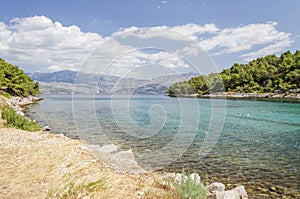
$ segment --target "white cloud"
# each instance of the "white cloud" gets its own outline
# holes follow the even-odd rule
[[[258,24],[252,24],[235,28],[226,28],[220,31],[217,35],[210,38],[201,40],[198,44],[204,49],[208,51],[216,48],[220,48],[223,50],[219,50],[219,54],[234,53],[252,49],[254,46],[274,44],[280,42],[286,43],[290,43],[291,39],[291,35],[289,33],[281,32],[277,31],[275,27],[276,27],[277,23],[273,22],[272,23]]]
[[[278,52],[282,51],[287,47],[291,46],[292,42],[293,41],[288,40],[284,40],[267,46],[256,51],[244,54],[239,57],[242,57],[244,61],[250,61],[259,57],[265,56],[270,54],[274,54]]]
[[[82,32],[79,27],[75,26],[64,27],[61,23],[52,21],[48,18],[44,16],[35,16],[33,17],[12,19],[9,24],[6,25],[2,23],[0,25],[0,48],[1,50],[0,55],[8,60],[25,65],[36,65],[40,67],[45,67],[50,70],[73,69],[77,69],[90,51],[96,46],[104,40],[99,34]]]
[[[245,61],[264,55],[281,52],[293,44],[291,33],[281,32],[276,29],[277,23],[273,22],[243,25],[236,27],[219,28],[214,24],[197,25],[193,23],[175,26],[137,27],[133,26],[128,28],[124,28],[114,33],[109,37],[104,38],[100,35],[96,33],[83,32],[78,26],[64,26],[59,22],[54,22],[50,19],[44,16],[35,16],[26,18],[17,18],[13,19],[7,24],[0,22],[0,56],[12,63],[27,67],[31,66],[41,71],[53,71],[66,69],[75,70],[79,70],[86,57],[90,56],[88,60],[82,68],[85,72],[100,73],[104,71],[117,74],[122,74],[139,66],[149,64],[161,65],[170,69],[183,68],[187,68],[188,66],[181,56],[187,58],[200,64],[203,62],[206,67],[209,60],[202,49],[212,53],[216,56],[226,54],[239,53],[239,58]],[[154,52],[147,52],[138,48],[148,46],[160,49],[167,49]],[[106,69],[109,64],[112,68]]]
[[[136,37],[142,39],[148,39],[156,37],[159,37],[164,38],[169,40],[182,41],[196,40],[197,39],[199,35],[206,33],[213,33],[217,31],[218,31],[218,29],[215,24],[206,24],[202,26],[195,24],[187,24],[183,25],[170,27],[168,26],[146,27],[139,27],[133,26],[129,28],[121,29],[117,32],[113,33],[112,36],[116,38],[121,38],[123,39],[129,37]]]

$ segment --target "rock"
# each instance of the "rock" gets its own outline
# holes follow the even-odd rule
[[[213,183],[212,184],[208,186],[208,191],[212,193],[219,191],[220,192],[225,191],[225,185],[221,183],[217,182]]]
[[[163,180],[174,180],[176,175],[175,173],[166,173],[161,176]]]
[[[145,173],[146,171],[139,166],[138,165],[136,161],[133,153],[132,150],[124,151],[118,151],[118,147],[117,146],[113,144],[108,144],[110,145],[105,145],[100,147],[99,145],[86,145],[87,150],[98,160],[104,164],[114,169],[118,172],[123,173],[131,173],[136,174],[141,173]]]
[[[248,199],[248,196],[244,187],[245,186],[239,186],[231,190],[225,191],[225,185],[221,183],[216,182],[208,186],[208,190],[207,199]]]
[[[49,126],[45,126],[44,125],[43,130],[47,131],[51,131],[50,127]]]
[[[224,199],[248,199],[248,195],[247,194],[244,186],[239,186],[231,190],[227,191],[225,191]]]
[[[144,196],[144,191],[140,190],[138,192],[137,190],[137,195],[142,196]]]
[[[114,153],[118,151],[118,147],[117,146],[113,144],[108,144],[110,145],[105,145],[99,148],[100,151],[106,153]]]
[[[209,185],[207,189],[208,189],[207,199],[224,199],[225,193],[225,185],[221,183],[217,182],[214,183],[210,185]]]

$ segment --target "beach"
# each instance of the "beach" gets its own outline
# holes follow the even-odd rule
[[[20,198],[149,198],[160,198],[164,195],[165,187],[160,184],[161,180],[160,176],[154,173],[149,173],[133,174],[126,172],[118,172],[102,164],[103,163],[96,159],[88,152],[84,141],[71,139],[61,134],[54,134],[49,131],[42,130],[37,132],[30,132],[13,128],[6,128],[4,120],[0,118],[0,163],[1,167],[0,178],[0,194],[1,198],[11,199]],[[5,103],[3,98],[1,98],[1,104]],[[13,99],[12,101],[19,101]]]
[[[68,192],[68,188],[72,183],[81,184],[86,184],[93,182],[101,181],[101,186],[94,190],[74,190],[73,194],[74,198],[147,198],[148,193],[151,197],[160,198],[164,191],[160,185],[155,179],[159,177],[154,174],[140,174],[136,175],[127,173],[118,173],[113,170],[106,167],[90,155],[84,148],[84,142],[79,140],[72,140],[62,135],[45,132],[30,132],[19,130],[12,128],[4,128],[3,125],[0,129],[0,159],[1,163],[0,182],[0,192],[1,198],[64,198],[62,193]],[[71,196],[65,198],[72,198]]]

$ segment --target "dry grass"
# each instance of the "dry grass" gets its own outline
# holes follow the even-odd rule
[[[1,198],[97,198],[165,198],[168,187],[162,185],[160,177],[153,173],[136,175],[123,173],[118,173],[104,166],[93,158],[89,153],[82,148],[84,142],[69,139],[63,136],[42,132],[28,132],[11,128],[2,128],[0,130],[0,163],[1,167],[0,176],[0,194]]]

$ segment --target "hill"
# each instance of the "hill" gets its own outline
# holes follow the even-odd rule
[[[206,76],[204,75],[192,78],[186,81],[173,83],[166,91],[170,96],[188,95],[195,94],[204,95],[221,92],[252,93],[276,93],[295,92],[299,92],[300,84],[300,52],[298,49],[294,54],[289,51],[283,53],[278,57],[275,55],[270,55],[253,60],[246,64],[235,64],[229,68],[224,70],[220,73],[213,73]]]
[[[65,70],[51,73],[37,73],[30,74],[31,78],[39,82],[41,87],[41,92],[44,94],[72,94],[74,90],[77,94],[92,94],[96,93],[101,94],[165,94],[165,90],[173,83],[178,81],[187,80],[200,74],[190,73],[174,75],[167,75],[158,77],[151,79],[146,79],[124,78],[116,76],[108,75],[101,75],[89,74],[73,71]]]

